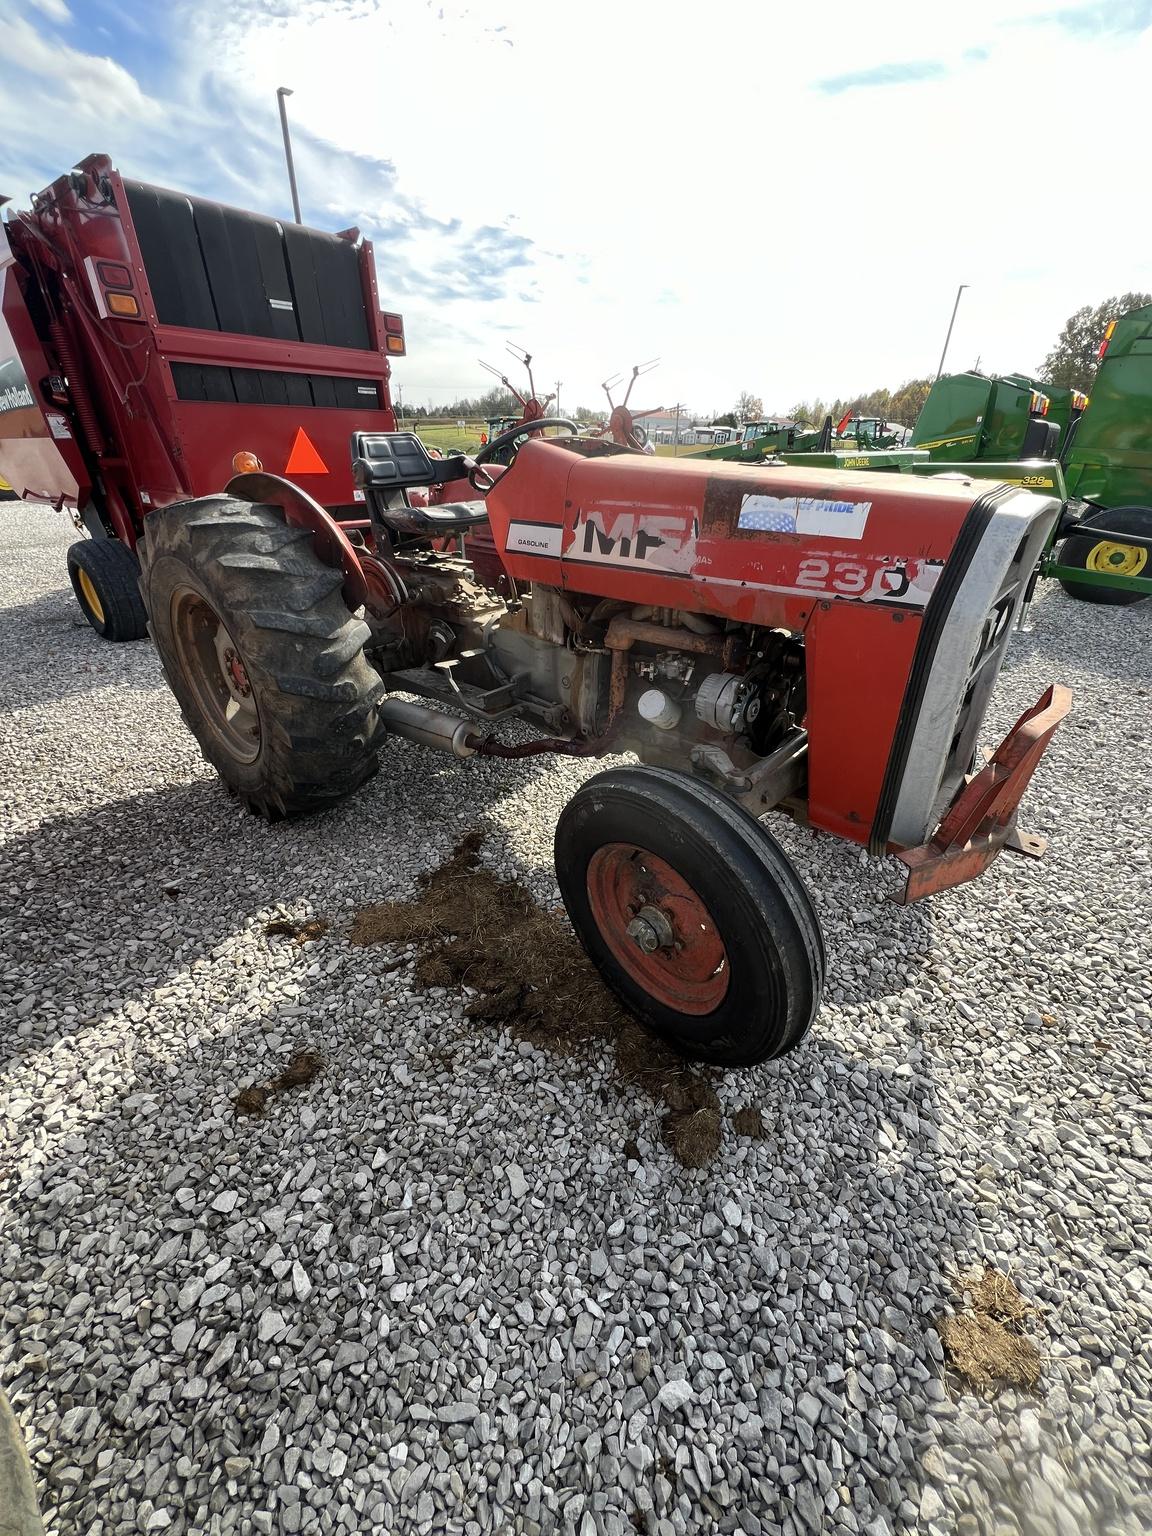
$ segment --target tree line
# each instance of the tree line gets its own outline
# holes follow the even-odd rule
[[[404,403],[402,413],[404,420],[450,419],[485,420],[509,416],[520,417],[522,405],[510,391],[498,387],[494,388],[476,396],[462,396],[441,405]],[[572,407],[562,403],[560,414],[583,424],[599,422],[606,418],[606,408]],[[548,406],[549,415],[554,413],[555,401]]]

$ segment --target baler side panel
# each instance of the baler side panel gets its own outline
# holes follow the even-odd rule
[[[163,399],[194,495],[217,490],[232,476],[231,457],[240,448],[257,454],[268,471],[292,476],[326,507],[346,507],[358,499],[352,483],[349,443],[354,430],[395,431],[389,391],[390,368],[370,274],[371,248],[258,215],[136,183],[125,183],[113,172],[118,204],[146,222],[142,230],[125,218],[126,237],[137,253],[147,292],[150,267],[163,268],[163,251],[179,243],[186,291],[150,299],[148,316],[159,353]],[[150,505],[161,505],[172,496],[140,479]],[[302,429],[308,442],[294,459],[293,450]]]
[[[121,538],[132,544],[146,511],[188,495],[218,491],[232,476],[231,454],[242,448],[257,454],[271,470],[302,476],[307,490],[328,507],[354,503],[348,444],[354,429],[395,430],[388,389],[387,342],[375,303],[370,247],[317,231],[284,227],[272,219],[135,183],[130,188],[102,156],[81,163],[85,177],[60,177],[14,229],[37,254],[27,273],[41,272],[57,324],[36,363],[37,379],[50,372],[68,375],[73,407],[58,413],[72,435],[75,477],[101,480],[106,513]],[[128,277],[140,314],[120,319],[106,307],[108,286],[124,292]]]
[[[176,432],[184,449],[194,496],[220,491],[233,476],[232,458],[240,449],[257,453],[266,471],[298,481],[302,488],[327,507],[348,507],[359,499],[353,483],[349,443],[356,430],[382,432],[395,430],[392,416],[377,409],[320,409],[311,405],[242,405],[193,400],[172,402],[171,410]],[[319,474],[311,466],[315,463],[303,442],[295,460],[292,455],[301,429],[327,471]]]
[[[21,286],[22,272],[13,258],[0,262],[0,473],[20,495],[27,491],[54,501],[62,497],[84,504],[91,490],[86,465],[64,413],[47,405],[41,393],[41,384],[51,369]]]

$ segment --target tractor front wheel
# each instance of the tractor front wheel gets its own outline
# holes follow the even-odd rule
[[[1152,576],[1152,559],[1146,547],[1092,536],[1093,526],[1122,534],[1132,534],[1145,539],[1152,538],[1152,508],[1133,506],[1102,511],[1082,520],[1064,541],[1059,554],[1059,563],[1101,574],[1120,576]],[[1130,605],[1143,600],[1145,594],[1138,591],[1061,579],[1061,584],[1070,596],[1084,602],[1117,606]]]
[[[555,839],[557,877],[570,918],[588,955],[629,1010],[686,1057],[728,1067],[748,1066],[780,1056],[802,1041],[819,1007],[826,963],[819,923],[807,891],[776,841],[749,815],[714,788],[668,770],[642,767],[609,770],[586,782],[561,813]]]
[[[77,601],[89,624],[102,638],[119,642],[138,640],[147,636],[147,617],[139,586],[140,573],[136,555],[118,539],[83,539],[69,547],[67,554],[68,573]]]
[[[350,612],[341,594],[342,573],[324,564],[313,551],[311,531],[288,525],[279,509],[218,496],[168,506],[149,515],[142,550],[142,583],[152,635],[169,683],[204,754],[230,789],[254,812],[272,820],[325,808],[351,794],[376,771],[377,703],[383,692],[381,680],[362,653],[370,628]]]

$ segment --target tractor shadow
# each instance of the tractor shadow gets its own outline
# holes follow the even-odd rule
[[[315,817],[270,825],[246,813],[212,774],[55,817],[7,841],[3,852],[10,883],[0,933],[0,974],[19,1014],[4,1043],[17,1056],[74,1035],[130,1003],[147,1003],[156,987],[193,969],[222,945],[235,945],[241,970],[246,946],[263,938],[263,922],[278,910],[323,918],[341,935],[363,904],[412,895],[420,873],[445,861],[462,836],[479,826],[486,832],[486,860],[500,877],[523,879],[540,905],[560,909],[551,859],[557,776],[571,789],[605,763],[557,763],[544,757],[496,765],[463,763],[393,738],[382,751],[380,772],[351,801]],[[766,824],[796,864],[817,905],[828,953],[827,1003],[846,1006],[897,996],[933,966],[931,907],[900,907],[890,898],[900,882],[891,861],[869,860],[837,840],[771,820]]]
[[[502,802],[523,797],[547,770],[541,758],[501,766],[498,777],[470,774],[468,765],[395,739],[382,752],[380,773],[349,802],[307,819],[269,825],[246,812],[212,773],[49,819],[3,843],[6,890],[0,902],[0,992],[10,998],[16,1024],[5,1031],[1,1053],[18,1058],[65,1042],[120,1015],[125,1006],[147,1004],[156,990],[228,944],[237,948],[236,967],[243,973],[246,946],[265,943],[264,922],[279,909],[324,918],[339,935],[365,901],[411,895],[421,871],[446,859],[461,835],[491,817],[498,842],[516,818],[510,811],[501,823]],[[555,882],[537,877],[537,888],[547,901]]]
[[[85,621],[69,585],[25,602],[0,608],[0,647],[5,655],[22,657],[21,668],[11,670],[0,707],[0,715],[114,687],[128,687],[138,690],[166,687],[156,654],[148,640],[118,644],[101,639]]]

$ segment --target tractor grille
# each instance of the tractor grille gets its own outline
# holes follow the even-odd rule
[[[1057,500],[998,484],[973,503],[942,576],[927,606],[874,822],[870,847],[880,853],[891,843],[906,848],[924,841],[973,762],[978,736],[1026,584],[1061,507]]]

